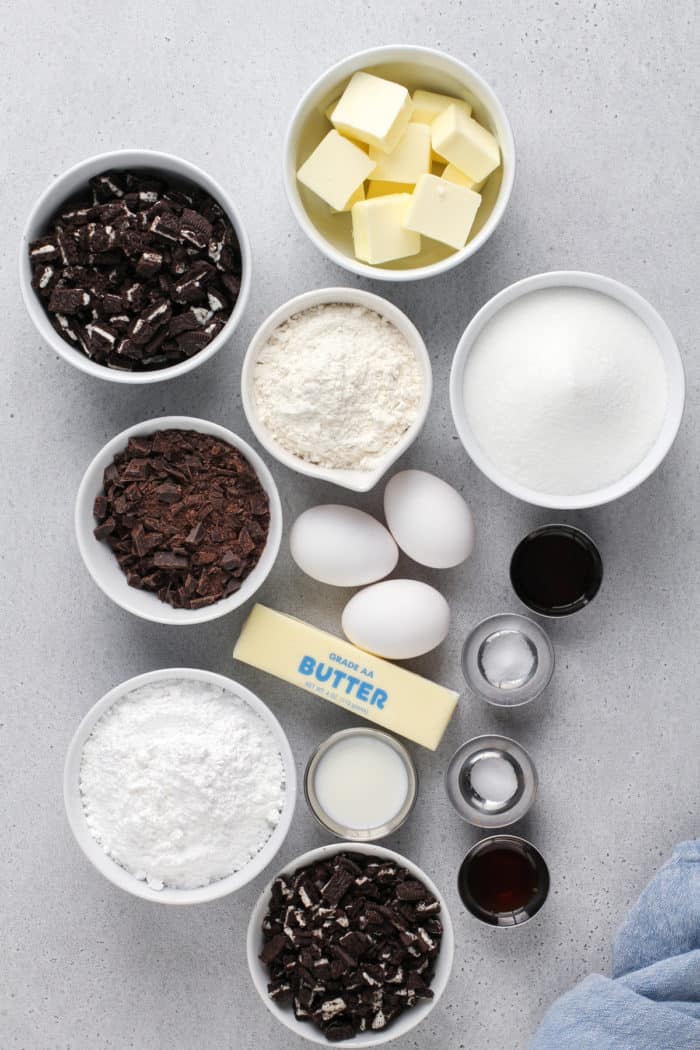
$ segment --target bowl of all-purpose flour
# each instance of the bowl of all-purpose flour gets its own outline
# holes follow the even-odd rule
[[[246,351],[241,378],[242,404],[251,429],[268,452],[286,466],[308,476],[320,478],[355,491],[369,491],[416,438],[426,419],[432,392],[431,364],[423,339],[408,317],[386,299],[360,289],[326,288],[304,293],[278,307],[259,328]]]
[[[683,366],[674,338],[657,311],[635,291],[610,278],[573,270],[531,276],[501,291],[474,316],[457,347],[450,378],[450,404],[459,436],[472,461],[500,488],[533,505],[562,509],[578,509],[604,504],[633,490],[657,468],[675,440],[682,416],[685,391]]]
[[[292,751],[279,722],[259,698],[231,679],[202,670],[179,668],[156,671],[130,679],[105,695],[85,716],[69,747],[64,772],[64,796],[68,820],[80,847],[97,869],[115,885],[145,899],[172,905],[211,901],[241,888],[263,870],[280,848],[291,823],[296,795],[296,775]]]

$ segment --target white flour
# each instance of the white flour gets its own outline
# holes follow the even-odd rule
[[[511,479],[540,492],[577,495],[619,480],[641,461],[661,430],[667,404],[667,381],[661,353],[649,329],[633,312],[613,298],[588,289],[559,289],[535,291],[512,302],[488,322],[478,337],[466,363],[464,381],[465,407],[474,435],[489,459]]]
[[[260,353],[254,371],[254,394],[259,417],[278,442],[290,453],[309,462],[329,468],[367,469],[399,440],[417,417],[422,394],[422,371],[410,344],[394,325],[372,310],[349,304],[324,304],[296,314],[274,331]]]
[[[242,698],[207,683],[188,680],[169,680],[140,687],[117,701],[96,724],[82,751],[81,788],[84,811],[91,832],[107,854],[129,871],[157,889],[166,887],[197,888],[237,871],[261,850],[279,821],[285,795],[283,763],[272,732]]]

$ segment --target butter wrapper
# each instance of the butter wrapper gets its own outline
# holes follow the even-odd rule
[[[362,717],[389,731],[396,733],[432,750],[438,747],[458,700],[458,693],[357,648],[350,643],[293,617],[257,604],[245,622],[233,652],[234,658],[269,673]]]

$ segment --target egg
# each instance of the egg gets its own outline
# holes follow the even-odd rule
[[[420,564],[437,569],[449,568],[460,564],[471,554],[474,544],[475,532],[471,512],[463,498],[453,487],[434,475],[418,470],[406,470],[393,476],[385,487],[384,498],[384,511],[389,530],[401,549],[411,558]]]
[[[436,589],[420,581],[405,579],[397,579],[377,583],[358,592],[347,603],[342,614],[342,628],[348,639],[357,646],[376,655],[390,659],[407,659],[419,656],[433,649],[443,641],[449,630],[450,613],[447,601]]]
[[[309,508],[296,519],[290,533],[290,546],[293,559],[304,572],[318,581],[335,586],[346,587],[362,586],[380,579],[392,572],[398,560],[398,548],[388,530],[372,516],[358,509],[343,505],[329,504]]]

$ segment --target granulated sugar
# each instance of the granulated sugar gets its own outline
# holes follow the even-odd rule
[[[511,480],[543,493],[570,495],[588,492],[619,480],[641,462],[660,432],[667,404],[667,381],[662,355],[650,330],[631,310],[613,298],[588,289],[558,288],[534,291],[508,304],[484,326],[469,355],[464,376],[465,410],[475,438],[490,461]]]
[[[197,888],[242,869],[263,847],[279,821],[285,797],[284,765],[271,730],[243,699],[210,683],[185,679],[171,679],[142,686],[116,701],[96,724],[83,749],[80,784],[85,816],[92,835],[115,861],[154,888]]]

